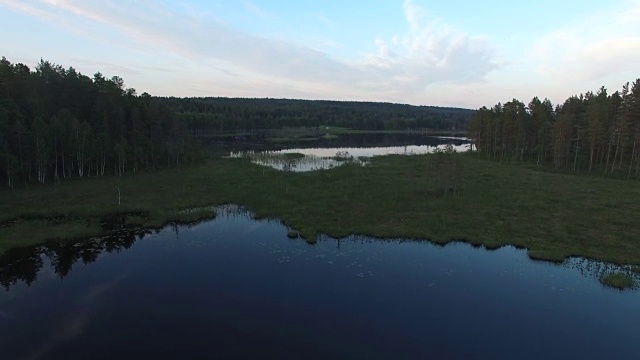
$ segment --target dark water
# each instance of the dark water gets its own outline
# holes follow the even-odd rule
[[[287,229],[276,221],[253,221],[248,213],[231,209],[212,221],[189,227],[171,227],[139,239],[129,234],[72,245],[58,244],[15,252],[2,259],[0,279],[6,290],[0,290],[0,359],[33,358],[67,359],[163,357],[172,358],[357,358],[364,359],[387,358],[580,358],[637,359],[640,352],[640,291],[621,292],[605,288],[595,279],[600,273],[611,270],[609,266],[576,258],[562,265],[530,261],[524,251],[508,247],[493,252],[459,243],[441,247],[422,241],[376,240],[359,236],[341,240],[322,238],[315,246],[286,237]]]
[[[336,138],[328,139],[321,137],[316,140],[310,141],[270,142],[265,135],[260,135],[222,138],[217,140],[211,140],[208,142],[211,147],[223,153],[242,151],[274,151],[288,149],[329,148],[363,148],[408,146],[409,145],[434,147],[451,143],[455,146],[461,146],[469,143],[468,141],[458,138],[451,138],[431,136],[427,136],[415,133],[410,133],[384,134],[376,133],[374,134],[346,134],[337,136]]]

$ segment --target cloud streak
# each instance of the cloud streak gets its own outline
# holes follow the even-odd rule
[[[248,34],[217,21],[195,17],[184,12],[173,12],[145,1],[133,2],[125,1],[91,2],[76,0],[1,0],[5,5],[48,21],[67,24],[74,23],[74,19],[88,20],[108,26],[129,39],[131,47],[142,47],[148,51],[162,52],[204,64],[216,63],[216,66],[240,71],[247,77],[267,79],[277,87],[297,87],[292,93],[320,92],[316,97],[348,96],[355,93],[373,99],[382,94],[395,94],[394,100],[398,101],[409,92],[421,91],[438,83],[468,84],[482,81],[486,75],[497,68],[496,54],[486,39],[472,37],[428,17],[426,11],[409,0],[403,3],[408,32],[398,37],[403,41],[376,39],[377,53],[364,55],[359,59],[338,59],[325,52],[290,42]],[[256,16],[266,15],[263,11],[245,1],[244,6]],[[89,26],[86,21],[78,21],[76,26]],[[91,32],[92,28],[84,28],[83,31]]]
[[[405,17],[410,28],[409,32],[403,36],[401,41],[395,36],[391,41],[377,40],[378,54],[369,57],[365,63],[387,70],[382,73],[385,78],[399,79],[425,86],[429,84],[440,82],[449,82],[461,84],[467,84],[482,81],[486,75],[500,66],[497,60],[497,53],[485,38],[469,36],[454,28],[438,21],[429,19],[425,10],[416,5],[413,1],[407,0],[404,4]],[[398,51],[391,50],[393,45],[400,46]]]

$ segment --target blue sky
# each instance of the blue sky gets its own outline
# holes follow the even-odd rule
[[[104,0],[0,0],[0,55],[33,67],[42,58],[67,67],[72,66],[88,76],[98,71],[108,76],[118,75],[124,78],[127,86],[155,95],[264,97],[382,101],[428,105],[478,107],[507,101],[515,97],[527,102],[534,96],[547,97],[557,103],[572,95],[605,86],[612,91],[620,89],[623,83],[640,77],[640,0],[579,1],[575,0],[554,1],[542,0],[527,4],[501,0],[477,1],[447,0],[350,1],[182,0]]]

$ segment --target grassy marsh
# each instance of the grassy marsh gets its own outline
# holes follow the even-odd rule
[[[527,248],[532,258],[560,261],[569,256],[580,256],[622,264],[640,265],[640,193],[637,182],[546,172],[523,165],[501,163],[479,159],[474,155],[459,155],[464,169],[462,190],[458,196],[446,196],[432,189],[432,155],[374,157],[366,167],[349,164],[332,169],[304,173],[284,172],[252,164],[245,158],[217,159],[200,166],[129,176],[65,182],[58,185],[34,186],[0,193],[0,249],[31,244],[49,236],[48,229],[37,222],[17,228],[11,219],[32,218],[64,214],[87,226],[84,230],[90,232],[98,219],[109,213],[144,212],[154,219],[133,219],[146,225],[158,225],[178,209],[193,208],[232,203],[244,205],[259,217],[274,217],[299,230],[302,237],[313,241],[320,232],[335,237],[358,234],[380,237],[425,238],[441,244],[457,239],[493,248],[508,244]],[[10,236],[19,231],[22,236],[18,239]],[[118,188],[122,196],[118,205]]]

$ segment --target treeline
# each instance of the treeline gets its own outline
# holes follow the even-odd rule
[[[622,89],[610,95],[603,86],[595,93],[591,92],[571,97],[562,104],[555,106],[547,99],[542,101],[536,97],[527,105],[515,99],[504,104],[498,104],[490,108],[483,107],[474,114],[469,127],[469,135],[473,140],[479,152],[494,159],[505,160],[534,161],[541,164],[549,164],[556,168],[591,173],[612,174],[619,177],[632,178],[640,178],[640,78],[631,85],[627,82]]]
[[[465,130],[474,111],[466,109],[367,102],[320,101],[306,100],[229,98],[172,98],[157,98],[173,110],[181,121],[185,122],[193,135],[213,135],[227,133],[250,132],[269,129],[280,129],[284,127],[318,127],[322,125],[371,130],[395,130],[418,129],[443,130]]]
[[[62,178],[86,177],[146,170],[161,166],[173,166],[193,160],[196,154],[185,139],[188,131],[184,124],[177,120],[172,111],[148,94],[137,95],[135,89],[125,88],[123,80],[116,76],[108,79],[98,72],[91,78],[80,73],[71,67],[67,69],[43,60],[32,70],[22,63],[12,64],[4,56],[0,62],[0,174],[10,188],[19,183],[57,181]]]

